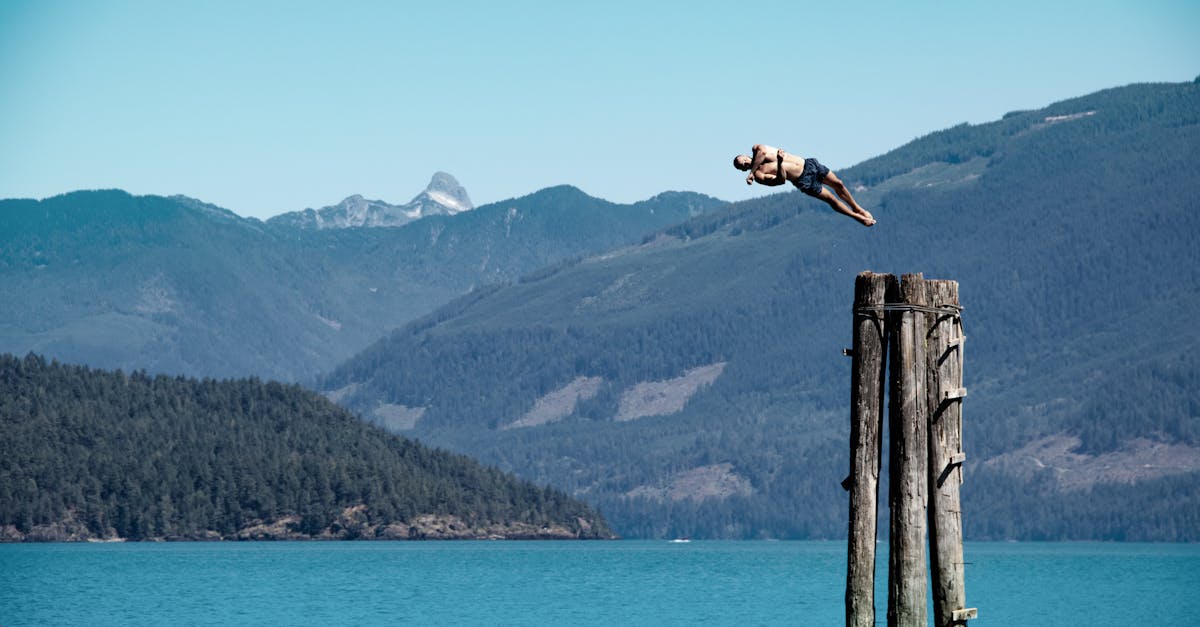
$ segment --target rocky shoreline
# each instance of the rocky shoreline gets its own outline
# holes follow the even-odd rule
[[[428,514],[415,516],[412,521],[370,524],[365,514],[365,506],[346,508],[331,524],[315,533],[304,533],[300,516],[287,516],[271,521],[255,521],[229,535],[210,530],[195,534],[144,538],[140,541],[158,542],[167,541],[295,541],[320,540],[540,540],[616,539],[614,535],[597,535],[588,521],[578,518],[579,531],[560,525],[540,526],[518,522],[496,523],[472,526],[456,516]],[[78,520],[71,518],[54,523],[34,526],[23,533],[14,524],[0,526],[0,543],[45,542],[127,542],[111,528],[102,534],[96,534]]]

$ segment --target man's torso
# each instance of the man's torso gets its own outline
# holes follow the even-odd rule
[[[805,158],[795,155],[791,153],[785,152],[783,165],[784,169],[783,176],[789,181],[793,181],[802,174],[805,163]],[[764,151],[767,156],[766,160],[758,167],[758,173],[768,176],[776,176],[778,168],[778,149],[773,147],[763,146]]]

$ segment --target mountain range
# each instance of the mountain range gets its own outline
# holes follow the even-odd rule
[[[729,205],[695,193],[669,192],[635,205],[614,205],[564,185],[452,215],[433,215],[393,228],[327,228],[251,220],[189,198],[134,197],[119,191],[80,192],[43,200],[0,200],[0,290],[19,295],[0,306],[0,352],[37,352],[78,364],[210,376],[256,375],[311,383],[329,398],[386,427],[564,491],[599,508],[618,534],[629,537],[827,538],[845,535],[849,364],[841,352],[851,342],[853,277],[863,269],[959,280],[967,336],[966,363],[964,522],[968,539],[1200,540],[1200,335],[1185,313],[1199,303],[1200,83],[1130,85],[933,133],[839,173],[880,223],[868,230],[795,191]]]
[[[811,538],[844,536],[847,500],[838,483],[847,474],[849,364],[840,351],[850,343],[854,275],[865,269],[958,280],[965,309],[967,399],[964,420],[967,458],[963,516],[967,538],[1200,540],[1200,334],[1185,313],[1200,304],[1200,175],[1200,84],[1131,85],[932,134],[838,174],[880,222],[866,229],[796,192],[747,201],[647,235],[640,243],[559,267],[519,284],[480,289],[391,334],[319,381],[327,396],[392,429],[471,455],[535,481],[548,482],[601,508],[620,535],[639,537]]]
[[[0,293],[20,296],[0,300],[0,350],[16,354],[35,352],[67,363],[203,377],[260,377],[290,381],[308,380],[338,364],[389,331],[480,285],[515,280],[540,268],[637,241],[644,233],[724,205],[724,201],[694,193],[668,192],[639,203],[620,205],[589,197],[573,187],[563,186],[465,211],[438,213],[396,227],[316,229],[293,225],[287,218],[262,223],[188,197],[132,196],[119,190],[81,191],[42,200],[0,200]],[[449,175],[434,175],[433,184],[410,205],[455,195]]]
[[[351,195],[336,205],[282,214],[269,219],[268,223],[302,228],[315,229],[400,226],[418,219],[434,215],[454,215],[474,208],[466,191],[451,174],[436,171],[426,189],[406,204],[392,205],[380,200],[368,200],[359,195]]]

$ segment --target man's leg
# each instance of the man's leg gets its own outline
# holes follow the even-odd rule
[[[854,212],[858,214],[857,218],[867,218],[873,224],[874,220],[872,215],[864,209],[854,200],[845,184],[838,178],[834,172],[830,171],[824,176],[823,183],[831,187],[837,195],[852,207]]]
[[[863,212],[866,215],[861,215],[845,205],[827,189],[822,187],[819,193],[815,197],[827,203],[837,212],[852,218],[867,226],[873,225],[875,221],[869,213]]]

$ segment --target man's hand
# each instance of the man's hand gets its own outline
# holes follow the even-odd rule
[[[751,174],[747,176],[746,181],[747,185],[752,185],[753,183],[753,173],[751,173]]]

